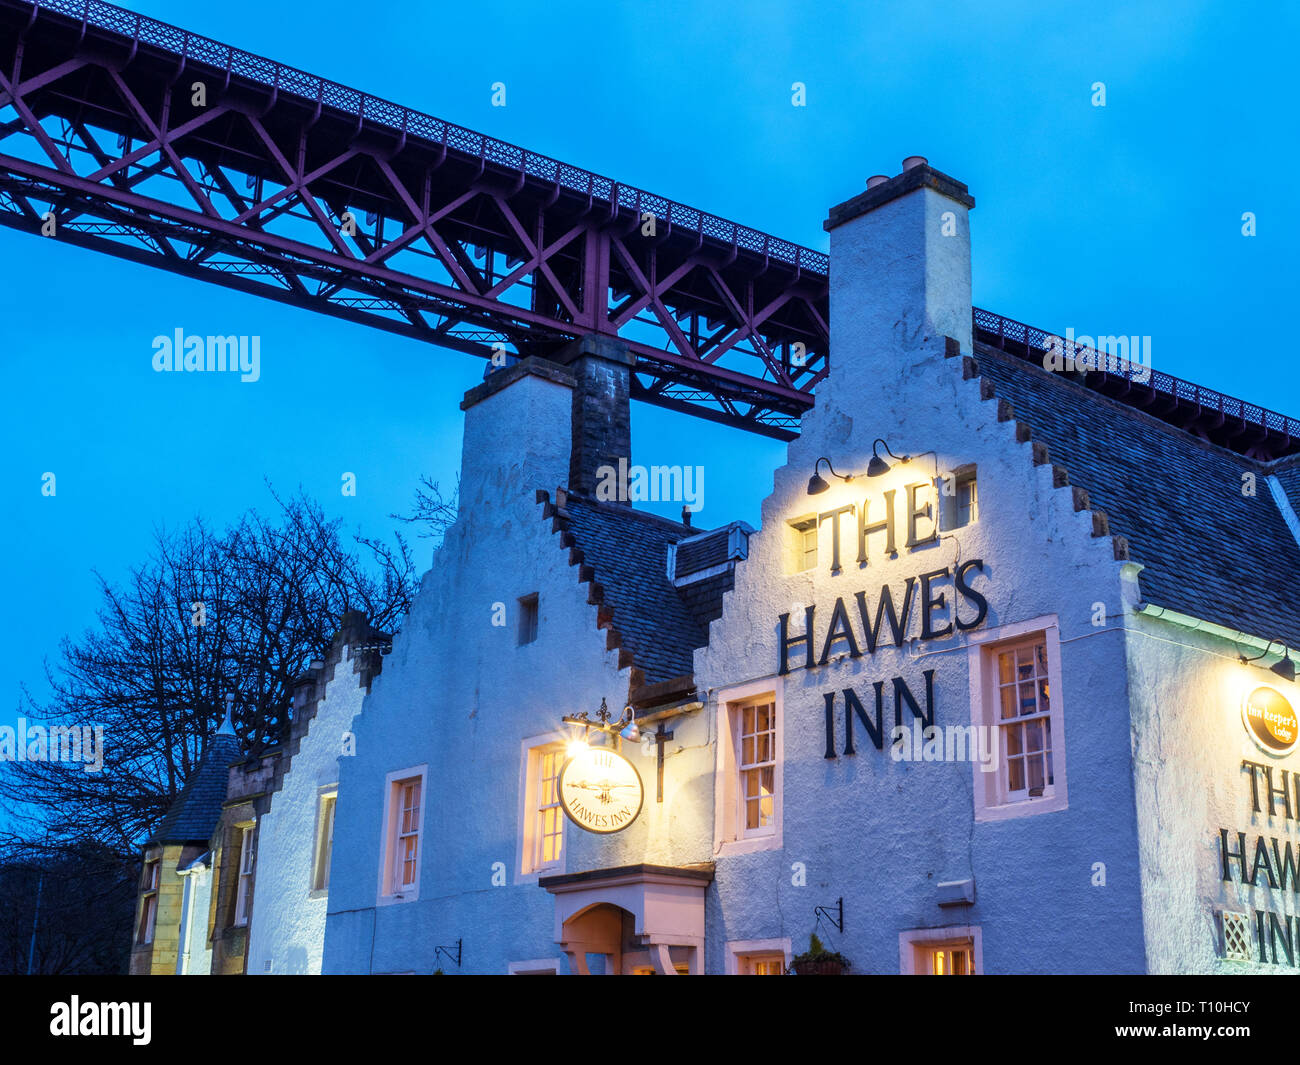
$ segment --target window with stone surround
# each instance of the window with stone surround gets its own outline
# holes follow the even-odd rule
[[[140,918],[137,934],[137,943],[142,945],[151,943],[153,939],[157,912],[160,869],[160,862],[155,859],[146,862],[144,871]]]
[[[251,913],[255,854],[254,845],[255,822],[237,826],[240,832],[240,848],[236,894],[236,904],[234,926],[246,926]]]

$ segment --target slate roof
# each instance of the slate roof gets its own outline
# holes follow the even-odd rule
[[[208,745],[199,763],[148,842],[152,844],[189,843],[207,843],[218,823],[227,794],[230,765],[243,757],[238,738],[232,735],[219,733],[209,737]]]
[[[681,542],[676,553],[675,575],[680,578],[726,562],[730,527],[725,526],[718,529],[703,533],[696,532]]]
[[[567,492],[562,506],[548,505],[547,516],[553,516],[563,535],[562,544],[570,548],[570,563],[580,563],[579,579],[590,583],[589,600],[600,603],[602,620],[614,632],[609,644],[626,651],[643,684],[654,684],[694,674],[694,651],[707,643],[707,620],[721,615],[722,595],[732,587],[732,573],[698,583],[708,588],[690,588],[691,596],[683,595],[667,577],[668,547],[702,531],[619,504],[594,501]]]
[[[1050,461],[1068,470],[1069,482],[1087,491],[1091,508],[1106,511],[1111,533],[1127,538],[1131,560],[1145,565],[1138,580],[1145,601],[1266,639],[1280,638],[1293,648],[1300,647],[1300,547],[1284,520],[1265,479],[1272,472],[1281,480],[1293,507],[1300,505],[1300,455],[1267,464],[1229,451],[1014,355],[977,343],[974,354],[979,375],[992,383],[994,396],[1011,404],[1016,421],[1028,424],[1031,438],[1047,445]],[[1255,495],[1243,495],[1243,474],[1255,474]]]

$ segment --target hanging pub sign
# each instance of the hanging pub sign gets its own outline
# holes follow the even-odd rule
[[[1267,686],[1260,686],[1245,696],[1242,705],[1243,724],[1257,745],[1267,753],[1277,756],[1288,754],[1294,749],[1300,729],[1296,713],[1286,698],[1279,691]]]
[[[609,834],[623,830],[635,821],[642,808],[644,789],[639,773],[630,761],[609,747],[584,747],[566,762],[560,772],[558,783],[559,802],[566,815],[582,829],[599,834]]]

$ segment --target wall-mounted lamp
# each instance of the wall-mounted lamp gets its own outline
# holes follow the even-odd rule
[[[1268,655],[1273,645],[1278,644],[1283,647],[1284,655],[1280,660],[1269,667],[1270,671],[1290,682],[1294,682],[1296,678],[1296,671],[1294,662],[1290,658],[1290,652],[1285,642],[1279,639],[1273,639],[1269,643],[1260,655],[1249,658],[1239,654],[1239,663],[1246,664],[1257,661]]]
[[[847,483],[853,480],[852,475],[839,475],[833,468],[829,459],[825,457],[820,457],[814,467],[814,474],[809,480],[806,492],[810,495],[816,495],[827,491],[830,486],[818,473],[820,463],[826,462],[831,474]]]
[[[898,456],[891,451],[884,439],[877,439],[873,444],[873,455],[868,465],[867,472],[867,477],[876,477],[887,473],[891,468],[889,463],[879,456],[878,449],[883,446],[886,453],[899,462],[906,463],[911,460],[911,455]]]

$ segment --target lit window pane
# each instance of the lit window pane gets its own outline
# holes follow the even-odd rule
[[[1014,686],[1009,686],[1001,689],[1001,716],[1003,720],[1008,720],[1017,716],[1016,695],[1016,690]]]
[[[1005,652],[999,655],[999,684],[1009,684],[1014,678],[1014,656],[1013,652]]]

